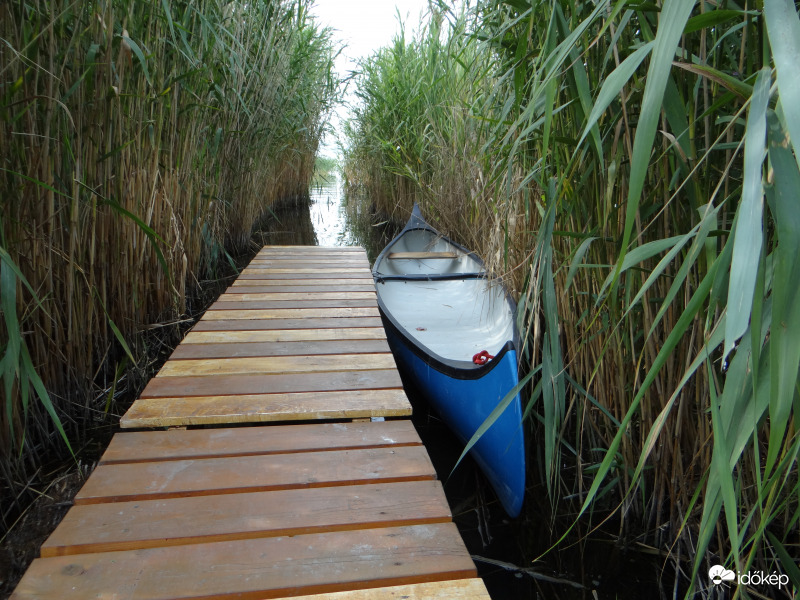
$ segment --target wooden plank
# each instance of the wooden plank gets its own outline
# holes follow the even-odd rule
[[[371,307],[358,307],[354,308],[299,308],[295,309],[287,308],[276,309],[230,310],[207,310],[201,320],[233,320],[237,319],[254,320],[285,319],[326,318],[371,317],[379,317],[378,309]]]
[[[269,254],[260,254],[253,257],[249,264],[265,263],[269,262],[280,263],[306,263],[310,265],[324,263],[345,263],[370,264],[366,253],[307,254],[287,253],[271,253]]]
[[[345,277],[353,273],[371,273],[370,265],[365,261],[357,263],[356,262],[335,264],[302,263],[288,262],[278,263],[271,261],[268,263],[252,263],[243,269],[241,273],[284,273],[313,274],[331,272],[341,273]]]
[[[377,301],[376,297],[364,299],[319,299],[297,300],[238,300],[220,297],[208,310],[214,311],[225,310],[256,310],[282,308],[377,308]]]
[[[365,260],[363,261],[358,261],[322,263],[315,261],[302,262],[288,261],[266,261],[252,262],[242,271],[247,272],[274,271],[272,272],[307,272],[308,269],[327,271],[333,271],[338,272],[344,269],[348,270],[371,271],[369,263]],[[283,269],[288,269],[288,271],[283,271]]]
[[[218,299],[218,303],[227,303],[245,301],[288,301],[299,302],[311,300],[315,301],[322,300],[375,300],[377,296],[375,290],[363,291],[341,291],[319,292],[275,292],[245,293],[237,291],[222,294]]]
[[[341,298],[332,300],[237,300],[230,298],[221,298],[207,310],[263,310],[277,308],[377,308],[378,304],[377,298],[370,298],[351,300]],[[241,294],[231,294],[232,296]]]
[[[280,277],[273,280],[245,281],[235,280],[228,289],[229,292],[241,287],[253,288],[258,287],[260,292],[265,287],[271,286],[290,287],[315,287],[313,288],[327,291],[331,289],[356,291],[360,290],[367,291],[374,291],[375,289],[372,278],[344,278],[332,280],[328,279],[289,277]]]
[[[257,253],[256,258],[279,256],[285,255],[291,257],[309,259],[319,257],[326,259],[330,259],[331,257],[354,258],[367,257],[366,251],[362,249],[358,250],[345,250],[331,249],[316,251],[294,251],[282,249],[268,250],[270,249],[263,249]]]
[[[285,252],[286,253],[319,253],[327,255],[335,253],[366,253],[365,248],[358,246],[343,246],[331,247],[313,246],[307,245],[303,246],[293,245],[265,245],[259,252],[259,254],[265,254]]]
[[[368,262],[366,253],[353,253],[323,254],[312,256],[305,254],[293,254],[285,255],[272,253],[274,254],[257,254],[250,262],[250,264],[257,261],[262,262],[276,261],[277,262],[297,262],[320,263],[345,262]]]
[[[336,354],[367,354],[391,352],[386,340],[354,340],[330,341],[262,342],[236,343],[226,340],[225,343],[198,344],[192,343],[184,343],[179,345],[170,357],[170,362],[183,359],[263,357],[274,356],[306,356]]]
[[[171,360],[167,361],[157,374],[156,378],[191,376],[199,377],[237,374],[250,375],[257,374],[320,373],[379,370],[397,368],[392,353],[381,354],[348,354],[326,355],[249,357]]]
[[[370,271],[366,269],[354,269],[344,272],[318,269],[313,272],[300,272],[297,270],[288,269],[281,271],[277,270],[264,271],[263,274],[259,272],[242,272],[234,283],[241,281],[249,281],[251,286],[253,280],[296,280],[309,281],[331,279],[344,279],[345,281],[356,280],[362,284],[365,280],[372,281],[372,275]]]
[[[265,284],[249,282],[253,285],[233,285],[219,298],[222,299],[232,294],[293,293],[361,293],[368,292],[375,293],[375,287],[373,282],[361,280],[361,284],[343,283],[326,279],[322,284],[305,285],[305,282],[289,281],[270,281]]]
[[[87,598],[135,598],[139,600],[211,599],[234,598],[246,600],[292,596],[476,577],[475,568],[453,523],[409,526],[187,545],[178,547],[88,554],[38,559],[33,562],[12,596],[13,600],[83,600]]]
[[[104,465],[98,466],[75,497],[75,505],[224,494],[289,489],[346,486],[430,479],[435,479],[436,475],[424,446],[397,446],[389,448],[317,451],[300,453],[247,456]]]
[[[180,347],[187,344],[270,342],[274,343],[304,341],[347,340],[386,339],[385,331],[380,327],[363,327],[353,328],[341,327],[343,328],[316,329],[265,330],[261,331],[229,331],[225,332],[209,331],[190,331],[183,340]]]
[[[265,245],[259,250],[259,254],[264,253],[278,253],[282,252],[289,253],[314,253],[316,252],[325,254],[340,253],[366,253],[365,248],[360,246],[322,246],[300,245],[289,246],[269,245]]]
[[[399,445],[418,445],[422,443],[412,423],[406,420],[380,422],[288,425],[266,429],[259,427],[245,427],[162,431],[124,432],[115,434],[101,459],[100,464],[108,464],[253,455],[260,455],[369,447],[389,447]]]
[[[276,393],[396,389],[403,388],[397,369],[383,370],[352,371],[323,373],[249,375],[224,375],[201,377],[156,377],[151,379],[140,396],[142,398],[229,395]]]
[[[414,259],[418,260],[429,259],[455,259],[459,257],[459,254],[454,252],[394,252],[388,254],[388,259]]]
[[[244,269],[242,274],[246,274],[251,272],[260,274],[261,271],[272,273],[303,274],[322,274],[329,275],[335,273],[340,273],[346,276],[353,274],[362,275],[368,269],[360,267],[333,267],[329,268],[303,267],[290,268],[278,267],[266,269],[250,269],[249,267]]]
[[[259,268],[284,267],[284,268],[305,267],[324,268],[337,266],[350,267],[369,268],[369,262],[366,257],[342,258],[331,258],[325,257],[315,258],[311,258],[292,256],[294,257],[274,257],[268,258],[260,257],[256,257],[248,264],[248,268],[254,267]]]
[[[224,320],[202,319],[193,327],[192,331],[248,331],[306,329],[353,328],[364,327],[369,328],[382,327],[381,317],[333,317],[331,318],[267,319],[258,320],[252,319],[228,319]]]
[[[396,586],[339,592],[324,594],[305,595],[302,600],[491,600],[483,580],[478,578],[466,579]]]
[[[264,423],[332,419],[349,419],[379,417],[406,417],[412,415],[412,408],[402,389],[376,390],[375,389],[338,392],[311,392],[177,397],[141,398],[137,400],[120,421],[121,428],[159,427],[245,423]]]
[[[61,556],[93,552],[104,552],[267,537],[292,536],[315,533],[448,522],[452,516],[439,481],[412,481],[399,483],[220,495],[76,506],[70,511],[41,548],[41,557]]]
[[[298,251],[319,251],[327,253],[339,251],[340,252],[347,252],[351,251],[356,252],[365,252],[364,248],[360,246],[328,246],[306,245],[279,245],[269,244],[264,246],[263,246],[260,252],[268,252],[277,250]]]
[[[305,253],[299,254],[295,252],[290,253],[282,252],[272,252],[267,254],[258,254],[252,258],[249,264],[254,264],[258,262],[294,262],[317,263],[347,262],[360,263],[369,263],[369,259],[366,252],[340,252],[333,254],[313,254]]]

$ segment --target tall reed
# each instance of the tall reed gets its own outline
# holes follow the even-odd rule
[[[676,577],[686,570],[695,588],[709,589],[705,571],[718,561],[742,573],[753,566],[784,572],[800,587],[800,572],[795,566],[800,490],[797,478],[800,345],[798,192],[798,87],[790,66],[800,53],[800,22],[793,2],[769,0],[755,7],[688,0],[666,0],[657,4],[516,1],[481,3],[463,18],[441,8],[419,39],[382,50],[364,66],[364,105],[356,114],[347,169],[352,181],[377,190],[384,209],[403,215],[420,196],[428,202],[428,211],[485,254],[519,294],[520,316],[528,338],[527,370],[541,370],[527,402],[542,424],[532,446],[555,513],[565,508],[582,514],[581,531],[616,510],[624,533],[656,546],[674,560]],[[451,148],[466,168],[452,179],[429,185],[441,165],[421,158]],[[393,112],[379,82],[405,70],[421,69],[412,86],[397,76],[394,94],[416,110]],[[441,108],[464,115],[472,134],[459,137]],[[449,69],[467,77],[457,94],[434,75]],[[468,180],[477,190],[452,202],[445,190],[460,190]],[[441,44],[446,47],[435,66],[426,55]],[[453,22],[443,43],[439,25],[445,17]],[[381,149],[380,160],[363,158],[365,148]],[[567,533],[554,520],[554,542]],[[399,153],[413,147],[410,161]],[[575,507],[563,498],[582,498]]]
[[[188,291],[230,253],[245,247],[253,226],[277,200],[307,194],[321,132],[338,84],[332,68],[333,48],[329,32],[316,26],[307,14],[308,0],[137,2],[126,0],[79,2],[34,0],[0,4],[0,159],[0,257],[2,261],[0,298],[4,326],[0,331],[3,408],[0,418],[0,454],[6,481],[32,471],[59,439],[79,441],[83,429],[104,418],[118,378],[141,379],[145,350],[142,332],[177,321],[185,312]]]

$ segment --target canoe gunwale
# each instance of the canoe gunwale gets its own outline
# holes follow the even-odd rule
[[[373,275],[376,284],[393,281],[442,281],[455,280],[484,279],[488,281],[487,273],[483,272],[477,273],[455,273],[433,274],[397,275],[381,275],[377,273]]]

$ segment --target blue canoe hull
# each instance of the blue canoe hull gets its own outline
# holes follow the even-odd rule
[[[430,404],[465,445],[486,419],[518,382],[516,351],[511,347],[500,354],[480,378],[461,378],[443,373],[414,352],[407,341],[384,316],[388,340],[399,367],[420,389]],[[489,481],[507,514],[512,517],[518,516],[523,503],[525,488],[525,454],[520,397],[518,393],[499,417],[472,448],[470,454]]]

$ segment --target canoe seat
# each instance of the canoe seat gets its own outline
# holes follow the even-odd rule
[[[446,252],[396,252],[387,254],[389,259],[455,259],[460,256],[455,252],[444,251]]]

